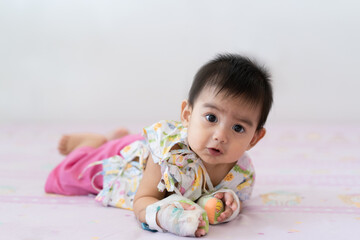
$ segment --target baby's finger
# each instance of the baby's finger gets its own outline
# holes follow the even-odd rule
[[[234,201],[233,195],[231,193],[227,192],[226,192],[224,196],[225,201],[224,199],[224,201],[227,206],[231,206]]]
[[[236,201],[235,201],[231,204],[230,208],[234,211],[236,211],[238,207],[238,205]]]
[[[214,197],[220,199],[220,200],[224,198],[224,193],[223,192],[219,192],[215,194]]]
[[[198,226],[201,227],[205,226],[206,224],[207,223],[203,220],[201,220]]]
[[[196,229],[195,235],[196,237],[200,237],[205,235],[205,233],[206,233],[204,229],[198,229],[197,231]]]
[[[195,206],[187,203],[182,202],[180,203],[184,210],[194,210],[195,208]]]
[[[230,207],[226,205],[225,210],[223,213],[221,213],[217,220],[219,221],[217,222],[222,222],[229,218],[233,213],[233,211]]]

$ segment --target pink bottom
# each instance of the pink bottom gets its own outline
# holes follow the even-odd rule
[[[119,155],[121,150],[126,146],[135,141],[143,139],[143,137],[139,134],[134,135],[128,135],[122,138],[110,141],[106,143],[98,148],[86,147],[82,147],[71,152],[56,168],[52,170],[47,179],[45,186],[45,191],[48,193],[53,193],[65,195],[86,195],[90,193],[95,194],[99,193],[92,187],[91,181],[94,175],[102,170],[102,165],[97,165],[86,170],[79,180],[79,176],[86,167],[90,164],[97,161],[106,159],[115,155]],[[103,185],[103,179],[102,175],[98,175],[94,181],[94,186],[99,189],[102,189]]]

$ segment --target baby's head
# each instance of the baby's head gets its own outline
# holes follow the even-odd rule
[[[236,98],[240,97],[251,105],[257,105],[261,106],[261,111],[259,121],[257,125],[257,129],[261,129],[265,123],[273,102],[272,91],[268,72],[262,67],[245,57],[233,54],[226,54],[222,55],[218,55],[215,59],[210,61],[206,64],[197,72],[189,92],[188,101],[189,105],[193,107],[202,90],[208,87],[214,87],[217,93],[224,93],[225,96],[231,98]]]
[[[264,126],[273,101],[272,92],[269,76],[266,70],[247,58],[236,54],[223,54],[218,56],[200,68],[194,79],[189,93],[188,100],[183,101],[182,106],[181,118],[184,126],[188,128],[188,141],[191,148],[206,162],[211,163],[231,163],[238,160],[244,152],[254,146],[265,134]],[[220,162],[216,158],[221,159]]]

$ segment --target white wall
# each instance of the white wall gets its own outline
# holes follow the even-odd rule
[[[0,123],[25,122],[79,122],[111,122],[149,124],[160,119],[178,119],[181,99],[185,98],[193,77],[199,67],[219,52],[235,52],[254,56],[272,71],[275,94],[275,104],[269,120],[274,123],[292,122],[299,123],[337,123],[352,124],[360,122],[359,96],[360,82],[360,72],[358,68],[360,56],[360,3],[356,1],[317,1],[313,0],[293,1],[193,1],[150,1],[40,0],[6,1],[0,0]]]

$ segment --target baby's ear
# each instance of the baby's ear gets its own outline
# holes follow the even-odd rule
[[[261,129],[255,131],[254,135],[251,141],[250,142],[248,147],[247,150],[249,150],[253,147],[264,137],[266,133],[266,129],[265,128],[261,128]]]
[[[191,115],[192,109],[189,104],[187,100],[183,100],[181,106],[181,121],[184,127],[188,127]]]

